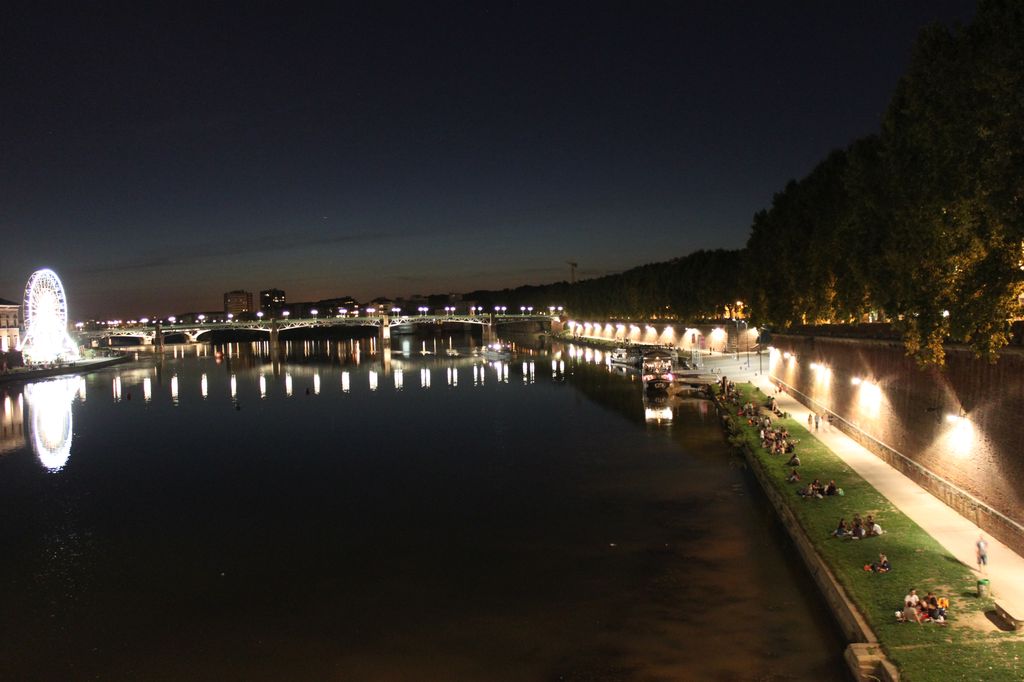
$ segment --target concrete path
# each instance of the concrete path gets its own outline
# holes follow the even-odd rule
[[[1024,559],[999,541],[982,532],[978,527],[879,458],[838,430],[822,422],[820,429],[811,433],[874,487],[896,507],[914,521],[966,566],[971,567],[979,578],[989,578],[993,597],[998,605],[1016,619],[1024,619]],[[750,380],[768,395],[774,395],[782,411],[789,412],[799,423],[805,423],[810,411],[787,393],[776,394],[774,385],[766,374],[753,376],[738,372],[731,376],[725,367],[722,372],[738,381]],[[988,543],[989,564],[986,569],[978,572],[975,544],[981,534]]]

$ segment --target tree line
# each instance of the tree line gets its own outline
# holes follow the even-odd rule
[[[745,249],[700,251],[667,262],[646,264],[618,274],[577,282],[525,287],[499,292],[479,291],[466,295],[487,305],[565,305],[574,315],[633,318],[674,317],[686,320],[721,316],[737,299],[745,302],[755,324],[783,329],[802,324],[847,323],[869,319],[887,321],[901,334],[908,352],[924,364],[943,364],[945,341],[962,342],[990,360],[1010,339],[1010,321],[1020,317],[1024,292],[1024,3],[1008,0],[981,0],[974,20],[965,27],[928,26],[918,37],[907,72],[901,78],[878,132],[828,154],[805,178],[790,181],[754,219]]]

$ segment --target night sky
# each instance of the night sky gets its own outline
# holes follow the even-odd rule
[[[753,217],[789,179],[805,175],[830,150],[876,130],[921,26],[970,21],[973,1],[815,0],[806,2],[438,3],[360,3],[353,8],[229,3],[92,4],[44,11],[36,3],[4,4],[0,16],[0,297],[20,301],[25,280],[38,266],[57,269],[68,291],[71,318],[153,316],[221,308],[223,291],[283,287],[291,301],[350,295],[363,299],[546,283],[568,278],[567,260],[579,261],[581,277],[597,276],[707,248],[741,248]]]

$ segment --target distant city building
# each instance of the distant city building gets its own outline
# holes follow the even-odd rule
[[[345,315],[350,314],[357,309],[361,307],[358,301],[350,296],[344,296],[335,298],[319,300],[317,304],[320,313],[324,315]]]
[[[253,296],[251,292],[240,290],[234,290],[224,294],[224,313],[236,316],[251,312],[253,309]]]
[[[6,353],[17,348],[19,344],[20,308],[19,304],[4,299],[0,299],[0,352]]]
[[[286,300],[285,291],[278,289],[268,289],[260,291],[260,309],[264,311],[269,311],[283,308],[286,304]]]

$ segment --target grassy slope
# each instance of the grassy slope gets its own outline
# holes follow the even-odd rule
[[[993,607],[990,600],[977,598],[975,575],[860,477],[794,419],[775,420],[775,425],[784,425],[800,443],[796,448],[802,463],[800,470],[803,485],[817,477],[825,484],[833,478],[846,495],[806,501],[795,493],[799,485],[784,481],[791,467],[785,466],[786,456],[771,456],[760,447],[756,428],[747,425],[746,420],[735,419],[741,436],[764,463],[773,484],[782,491],[816,548],[868,621],[906,680],[1024,680],[1024,635],[995,631],[984,614]],[[905,624],[896,623],[894,615],[911,586],[923,597],[930,590],[951,600],[949,626]],[[835,539],[830,534],[841,516],[849,522],[856,511],[863,517],[871,513],[886,532],[880,537],[851,540]],[[886,553],[894,569],[887,575],[863,571],[864,564],[876,560],[880,551]],[[739,385],[742,396],[758,405],[765,405],[766,395],[751,385]]]

